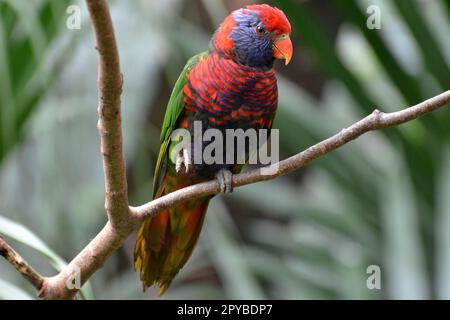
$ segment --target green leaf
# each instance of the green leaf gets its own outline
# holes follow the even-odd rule
[[[437,221],[435,225],[436,233],[436,241],[437,245],[436,252],[437,276],[436,274],[437,294],[439,299],[450,299],[450,217],[450,148],[447,147],[444,160],[442,164],[442,174],[439,180],[438,193],[436,198],[437,204]]]
[[[424,62],[428,70],[437,80],[443,90],[450,88],[450,69],[440,48],[434,36],[422,15],[417,1],[415,0],[408,1],[400,0],[394,0],[393,2],[397,8],[399,14],[403,19],[416,39],[417,43],[421,50]]]
[[[0,300],[33,300],[34,298],[26,292],[20,288],[12,284],[1,279],[0,280]]]
[[[12,148],[21,138],[25,124],[47,91],[48,85],[55,77],[54,70],[46,70],[45,62],[46,54],[49,50],[53,41],[61,28],[61,22],[65,17],[64,13],[68,0],[59,1],[34,1],[30,2],[10,1],[0,1],[0,163]]]
[[[60,271],[67,266],[67,263],[52,250],[38,237],[31,231],[22,225],[12,221],[3,216],[0,215],[0,234],[5,235],[34,249],[39,252],[46,257],[51,265],[58,271]],[[93,293],[89,283],[86,283],[81,290],[83,297],[87,299],[93,299]]]
[[[401,165],[401,160],[386,177],[386,185],[380,185],[383,218],[382,216],[384,232],[385,260],[377,262],[381,268],[382,275],[386,275],[390,297],[396,299],[425,299],[429,297],[429,290],[426,275],[426,270],[425,257],[421,241],[419,218],[419,211],[416,202],[416,198],[411,184]]]
[[[405,72],[387,46],[384,41],[379,32],[367,28],[366,23],[367,17],[362,13],[355,0],[341,0],[334,2],[337,6],[354,25],[359,28],[359,29],[370,45],[378,59],[379,63],[383,66],[387,74],[400,91],[407,102],[412,105],[422,101],[424,97],[420,93],[420,89],[416,80],[416,79]]]

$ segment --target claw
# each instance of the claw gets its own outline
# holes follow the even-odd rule
[[[192,163],[191,162],[190,149],[186,148],[184,148],[183,151],[184,164],[185,168],[185,173],[188,173],[190,171]]]
[[[181,168],[183,164],[183,158],[181,154],[181,153],[177,155],[176,160],[175,166],[177,174],[178,173],[180,173]]]
[[[190,154],[190,150],[186,148],[184,148],[177,156],[175,165],[177,174],[178,172],[179,174],[183,166],[186,174],[192,169],[192,166]]]
[[[218,180],[220,187],[221,193],[229,193],[233,192],[232,178],[232,174],[230,170],[225,169],[221,169],[216,175],[216,179]]]

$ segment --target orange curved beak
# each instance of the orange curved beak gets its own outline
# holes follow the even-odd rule
[[[273,54],[276,59],[286,60],[285,61],[285,65],[288,65],[292,57],[293,53],[293,45],[288,35],[286,38],[284,38],[278,39],[273,42]]]

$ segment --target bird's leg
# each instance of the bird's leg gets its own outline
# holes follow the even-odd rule
[[[177,173],[181,173],[179,172],[183,166],[186,174],[192,169],[191,154],[190,149],[188,148],[183,148],[179,153],[177,156],[175,165]]]
[[[221,170],[217,172],[216,177],[219,183],[221,192],[224,193],[229,193],[233,192],[232,179],[232,173],[230,170],[226,169],[221,169]]]
[[[190,145],[189,148],[183,148],[183,154],[185,170],[185,173],[188,173],[192,168],[191,158],[191,154]]]
[[[183,164],[183,151],[180,151],[177,155],[175,164],[176,172],[179,173],[180,173],[181,168]]]

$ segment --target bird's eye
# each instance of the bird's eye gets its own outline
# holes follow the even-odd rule
[[[267,34],[269,32],[266,29],[261,26],[257,26],[256,28],[256,32],[261,35]]]

